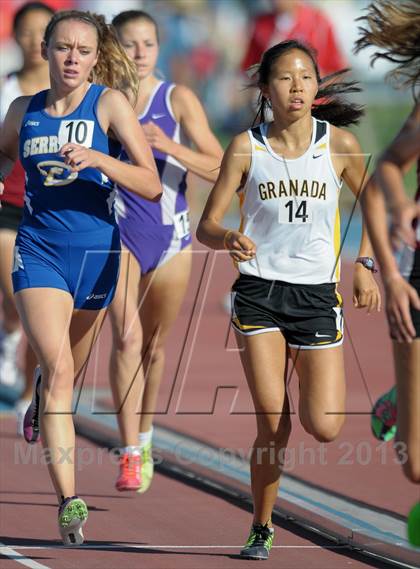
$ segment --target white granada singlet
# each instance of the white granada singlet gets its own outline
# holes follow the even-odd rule
[[[246,183],[238,192],[241,210],[241,223],[240,230],[256,244],[256,258],[250,261],[238,263],[238,269],[243,274],[252,275],[269,280],[278,280],[299,284],[317,284],[338,282],[340,277],[340,222],[338,201],[342,182],[338,178],[333,166],[330,153],[330,123],[313,119],[313,132],[310,146],[304,154],[295,159],[286,159],[273,151],[266,137],[269,123],[264,123],[248,131],[251,143],[251,164]]]

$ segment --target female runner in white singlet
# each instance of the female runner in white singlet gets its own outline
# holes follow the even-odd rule
[[[271,513],[277,496],[284,452],[291,430],[289,403],[285,387],[287,360],[290,354],[298,373],[300,388],[299,415],[304,429],[320,442],[333,441],[338,435],[345,419],[345,382],[342,346],[343,336],[342,301],[337,289],[340,273],[340,233],[338,199],[343,179],[357,197],[363,185],[365,166],[358,141],[350,132],[337,127],[357,122],[362,113],[361,109],[333,95],[359,90],[351,83],[338,82],[339,72],[326,84],[321,81],[315,57],[310,49],[295,40],[279,43],[266,51],[259,66],[257,83],[261,91],[260,124],[234,138],[225,155],[218,180],[209,198],[197,231],[197,239],[213,249],[228,249],[241,274],[233,286],[232,321],[241,350],[240,355],[256,411],[257,433],[251,460],[251,482],[254,505],[254,519],[250,535],[241,555],[246,558],[267,559],[273,540]],[[371,310],[379,309],[380,299],[378,288],[372,274],[371,248],[364,230],[354,274],[354,306]],[[241,225],[238,231],[227,230],[220,224],[235,192],[239,195],[241,207]],[[267,105],[272,108],[273,122],[264,122]],[[272,448],[276,449],[276,460],[271,462]]]

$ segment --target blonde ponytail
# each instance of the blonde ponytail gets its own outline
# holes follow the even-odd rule
[[[129,100],[134,106],[137,101],[139,86],[139,80],[136,67],[133,61],[129,58],[119,42],[114,27],[107,24],[103,15],[87,13],[96,21],[99,37],[99,52],[98,61],[92,72],[92,82],[108,86],[108,87],[119,90],[124,93]]]
[[[367,7],[367,15],[357,19],[365,27],[359,27],[360,36],[355,45],[354,52],[357,53],[366,47],[373,46],[379,49],[371,55],[371,66],[379,59],[384,59],[396,65],[395,69],[388,74],[395,79],[403,78],[402,86],[411,85],[413,90],[420,85],[420,15],[418,0],[404,0],[404,2],[396,3],[389,0],[376,0]]]

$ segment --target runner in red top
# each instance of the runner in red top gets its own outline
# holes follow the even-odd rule
[[[331,23],[321,10],[307,3],[296,0],[272,0],[273,8],[272,12],[261,15],[257,18],[254,24],[250,41],[245,55],[241,65],[242,70],[246,71],[251,65],[259,63],[262,55],[266,49],[282,41],[289,39],[295,39],[313,48],[317,53],[317,59],[321,75],[325,75],[346,67],[346,62],[337,43]]]

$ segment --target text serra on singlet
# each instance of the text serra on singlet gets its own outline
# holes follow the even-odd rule
[[[49,136],[43,136],[30,138],[25,140],[23,146],[23,156],[24,158],[35,155],[51,153],[57,153],[59,150],[59,141],[57,135],[51,135]]]

